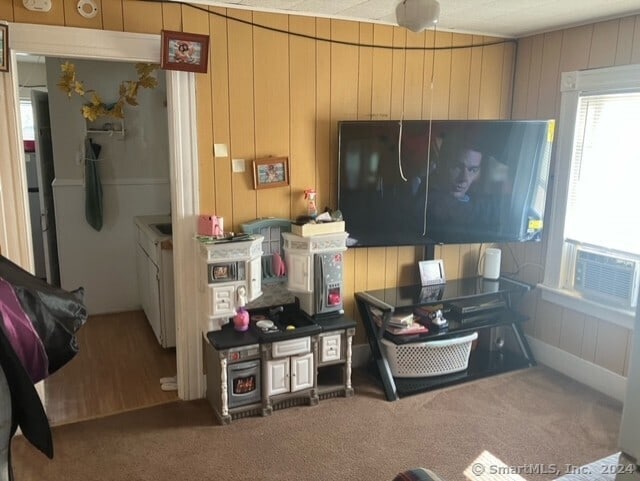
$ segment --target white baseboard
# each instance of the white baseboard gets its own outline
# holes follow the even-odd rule
[[[626,377],[620,375],[549,344],[543,342],[530,336],[526,336],[536,361],[613,398],[624,403],[626,388]]]

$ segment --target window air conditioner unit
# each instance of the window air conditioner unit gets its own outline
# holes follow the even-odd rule
[[[625,308],[635,308],[640,277],[640,266],[638,261],[577,247],[576,254],[574,277],[574,289],[580,292],[586,297],[591,297],[603,301],[609,301]]]

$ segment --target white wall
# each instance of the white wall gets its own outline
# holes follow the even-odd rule
[[[90,137],[102,147],[99,162],[103,191],[103,228],[97,232],[85,221],[84,162],[84,146],[86,125],[81,113],[82,99],[74,93],[70,99],[57,85],[60,78],[60,66],[65,59],[47,59],[47,75],[56,179],[53,183],[61,282],[64,289],[85,288],[85,300],[90,314],[126,311],[140,308],[136,279],[134,224],[133,218],[140,215],[167,214],[170,210],[169,156],[165,79],[162,70],[157,74],[161,86],[155,89],[141,89],[138,98],[139,106],[125,108],[125,136],[97,134]],[[85,88],[98,90],[105,102],[115,101],[121,80],[137,80],[134,64],[92,61],[74,60],[78,79],[84,81]],[[118,119],[100,118],[97,123],[114,122]]]
[[[156,89],[139,89],[138,106],[125,107],[125,136],[92,135],[93,140],[102,145],[101,159],[102,163],[101,175],[103,179],[142,178],[153,178],[168,179],[169,172],[168,151],[168,131],[166,105],[166,83],[163,71],[156,71],[159,85]],[[56,177],[63,179],[83,179],[83,164],[78,162],[84,155],[84,144],[86,124],[81,112],[82,105],[90,100],[90,93],[83,98],[74,93],[70,98],[56,85],[60,82],[61,66],[66,59],[46,58],[47,81],[49,86],[49,100],[55,161]],[[138,80],[134,64],[117,62],[74,60],[77,79],[83,82],[86,89],[94,89],[105,103],[116,102],[120,84],[123,80]],[[120,120],[103,116],[92,124],[100,126],[106,123],[115,123]]]
[[[98,232],[86,223],[84,215],[84,185],[78,181],[61,182],[57,178],[54,184],[55,210],[65,214],[57,216],[58,245],[62,288],[73,289],[82,285],[85,289],[85,302],[90,314],[127,311],[141,308],[137,285],[135,250],[135,233],[133,217],[155,213],[159,213],[159,206],[168,205],[170,201],[169,182],[153,183],[149,179],[110,181],[103,182],[103,197],[110,200],[104,205],[104,222],[102,230]]]
[[[45,66],[45,62],[25,61],[21,61],[21,57],[18,57],[19,95],[19,99],[30,99],[30,93],[32,89],[41,90],[46,90],[47,80]]]

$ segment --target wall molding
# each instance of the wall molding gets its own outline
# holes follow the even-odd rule
[[[72,58],[82,58],[106,60],[122,60],[130,62],[155,62],[160,63],[161,44],[159,35],[116,31],[90,29],[73,27],[11,23],[10,28],[9,46],[11,50],[34,54]]]
[[[617,400],[623,403],[626,390],[627,378],[551,345],[543,342],[530,336],[526,336],[536,360],[542,364]]]

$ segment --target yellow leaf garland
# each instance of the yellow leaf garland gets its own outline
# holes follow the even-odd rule
[[[76,72],[74,64],[67,61],[61,65],[61,73],[60,82],[57,84],[67,95],[70,98],[74,92],[83,98],[90,93],[91,97],[90,101],[84,104],[81,111],[84,118],[93,121],[102,116],[108,116],[121,119],[124,118],[124,108],[125,104],[138,106],[137,97],[140,88],[156,88],[158,85],[158,80],[152,75],[160,66],[156,64],[136,64],[136,70],[138,74],[138,81],[127,80],[122,82],[119,87],[119,97],[117,101],[108,105],[103,102],[99,94],[94,90],[85,88],[84,83],[76,78]]]

